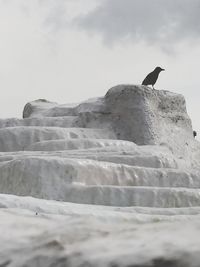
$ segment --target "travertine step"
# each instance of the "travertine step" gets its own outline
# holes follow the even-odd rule
[[[170,208],[191,207],[200,206],[200,189],[176,188],[162,187],[134,187],[128,186],[88,185],[82,185],[76,184],[72,185],[63,183],[62,186],[58,187],[56,182],[49,185],[48,181],[40,181],[40,184],[36,184],[36,180],[28,185],[23,181],[19,195],[24,196],[37,196],[39,198],[50,199],[69,202],[110,206],[125,207],[134,206],[147,207]],[[15,183],[15,188],[9,187],[6,188],[7,192],[1,192],[17,195],[17,183]]]
[[[185,207],[189,207],[200,206],[200,189],[176,188],[170,188],[148,187],[134,187],[126,186],[128,187],[120,186],[88,186],[74,185],[72,186],[68,186],[63,196],[63,200],[71,202],[80,203],[101,205],[116,206],[130,206],[153,207],[166,208]],[[43,197],[48,198],[48,196],[46,195]]]
[[[55,140],[50,140],[38,142],[31,144],[28,148],[27,146],[26,150],[35,151],[51,151],[51,152],[55,151],[72,150],[78,150],[78,153],[83,150],[83,152],[88,153],[86,152],[91,153],[92,151],[96,153],[100,151],[100,148],[105,149],[106,152],[113,151],[113,148],[115,148],[115,151],[120,151],[124,150],[128,151],[132,151],[136,153],[138,149],[137,145],[132,142],[123,140],[110,139],[106,139],[78,138],[74,139],[73,137],[73,139]]]
[[[21,156],[21,152],[0,152],[0,161],[7,161],[7,159],[12,159],[19,158],[27,156],[27,157],[32,156],[37,157],[35,156],[44,157],[55,157],[77,159],[75,158],[82,159],[89,159],[97,161],[107,162],[119,164],[125,164],[125,165],[142,167],[151,168],[168,168],[177,169],[178,164],[175,158],[162,154],[159,155],[155,153],[155,155],[150,153],[141,152],[134,148],[134,146],[132,147],[133,149],[128,151],[124,151],[126,144],[123,145],[123,140],[121,145],[118,149],[118,145],[109,146],[109,148],[105,147],[94,149],[72,150],[51,151],[50,153],[47,151],[39,151],[25,150]],[[71,139],[68,145],[68,140],[65,141],[68,147],[72,148],[74,144],[71,144]],[[107,142],[109,143],[108,140],[104,140]]]
[[[72,128],[50,127],[36,127],[31,126],[29,127],[23,126],[18,127],[12,127],[4,128],[0,129],[0,151],[4,152],[9,151],[22,151],[33,143],[42,141],[47,140],[54,140],[63,139],[80,138],[109,139],[113,139],[115,138],[114,134],[106,129],[99,129],[77,128]]]
[[[21,119],[16,118],[4,119],[0,119],[0,128],[12,127],[21,126],[32,126],[51,127],[60,127],[67,128],[76,127],[77,116],[66,116],[64,117],[36,117]]]
[[[171,168],[176,169],[178,164],[175,159],[172,158],[174,157],[169,157],[166,155],[159,155],[140,153],[140,151],[130,151],[132,150],[126,151],[120,151],[120,149],[117,151],[111,151],[107,150],[109,151],[89,151],[91,150],[80,151],[80,150],[76,152],[70,151],[66,151],[65,156],[71,158],[76,158],[89,159],[98,161],[109,162],[119,164],[124,164],[132,166],[146,167],[155,168]]]
[[[118,198],[116,188],[133,188],[137,191],[136,187],[148,187],[151,193],[156,188],[166,188],[166,190],[172,189],[177,190],[182,187],[181,192],[185,189],[191,188],[189,198],[194,192],[195,198],[200,192],[200,179],[199,171],[181,171],[177,169],[151,168],[147,168],[134,166],[130,166],[123,164],[116,164],[108,162],[103,162],[85,159],[75,159],[56,156],[50,156],[39,154],[20,154],[19,156],[13,155],[8,153],[4,156],[1,156],[0,171],[0,193],[4,193],[24,195],[30,195],[35,197],[60,200],[69,201],[76,201],[68,198],[68,196],[75,186],[76,195],[80,189],[80,198],[82,195],[82,188],[91,188],[95,187],[100,195],[103,187],[114,188],[114,191],[110,191],[111,197],[113,192],[116,199]],[[126,190],[121,190],[120,200],[123,194],[129,207],[133,204],[127,195]],[[160,198],[157,202],[161,202],[165,201]],[[187,193],[184,200],[187,202]],[[146,194],[142,197],[146,200]],[[94,204],[92,201],[87,203]],[[104,203],[95,203],[99,205]],[[5,156],[5,162],[3,159]],[[134,205],[140,205],[139,203]]]
[[[97,217],[107,217],[112,218],[116,223],[116,220],[120,221],[121,219],[124,223],[124,218],[130,219],[135,217],[136,215],[138,219],[140,215],[144,215],[146,220],[158,218],[159,221],[164,220],[184,220],[186,215],[190,219],[196,215],[200,215],[200,206],[190,207],[169,208],[147,207],[132,206],[128,207],[124,207],[92,205],[88,205],[76,203],[55,201],[53,200],[48,200],[31,197],[18,196],[9,194],[0,194],[0,209],[18,209],[29,210],[35,213],[35,212],[48,214],[77,215],[91,215]]]
[[[60,151],[60,154],[65,155],[72,158],[94,159],[94,160],[110,162],[135,166],[140,166],[156,168],[178,168],[178,163],[169,150],[168,154],[162,150],[158,151],[152,149],[152,151],[148,151],[143,148],[138,146],[132,142],[122,140],[100,139],[81,139],[77,138],[75,139],[55,140],[51,140],[39,142],[34,143],[24,149],[27,151],[45,151],[46,153],[51,152],[52,155],[56,153],[56,151]]]

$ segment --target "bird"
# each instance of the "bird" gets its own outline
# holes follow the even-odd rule
[[[153,71],[147,75],[145,79],[143,80],[142,85],[152,85],[152,86],[154,90],[154,85],[156,82],[158,78],[160,72],[166,70],[160,67],[157,67],[153,70],[155,71]]]
[[[195,131],[193,131],[193,133],[194,139],[197,135],[197,132]]]

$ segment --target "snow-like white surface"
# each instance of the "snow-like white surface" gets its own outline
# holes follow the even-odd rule
[[[66,203],[36,199],[28,197],[18,197],[10,195],[0,195],[0,240],[2,245],[0,255],[0,262],[1,266],[23,267],[64,266],[74,267],[83,266],[100,266],[104,267],[111,266],[162,266],[185,266],[198,267],[200,259],[199,254],[200,241],[199,240],[199,228],[200,208],[163,209],[134,207],[128,208],[120,208],[78,204]]]
[[[26,146],[27,147],[34,143],[47,140],[67,139],[72,138],[98,138],[103,139],[101,138],[109,139],[115,136],[107,130],[101,129],[96,129],[76,128],[72,128],[50,127],[33,127],[35,126],[27,127],[20,127],[11,127],[0,129],[0,151],[19,151],[26,150]]]
[[[26,104],[23,114],[24,119],[0,119],[0,241],[2,245],[0,253],[0,266],[38,267],[53,266],[128,267],[187,267],[200,267],[199,247],[200,191],[200,143],[193,139],[191,122],[187,114],[183,96],[166,91],[156,91],[144,86],[117,86],[109,90],[105,97],[90,99],[80,104],[60,105],[43,100],[39,100]]]
[[[182,171],[178,169],[168,168],[151,168],[101,161],[97,159],[90,159],[84,158],[87,153],[82,155],[58,152],[50,155],[46,152],[21,152],[16,154],[11,153],[3,154],[0,158],[0,170],[1,192],[22,195],[28,195],[41,198],[75,202],[81,203],[107,205],[120,206],[140,206],[173,207],[196,206],[200,204],[199,194],[200,182],[198,170]]]
[[[4,119],[0,119],[0,128],[12,127],[21,126],[32,126],[51,127],[59,127],[68,128],[76,126],[77,116],[66,116],[64,117],[37,117],[21,119],[16,118]]]

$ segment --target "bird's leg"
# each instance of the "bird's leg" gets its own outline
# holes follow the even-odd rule
[[[155,91],[154,85],[152,85],[152,87]]]

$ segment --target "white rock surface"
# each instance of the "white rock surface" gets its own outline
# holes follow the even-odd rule
[[[110,89],[104,98],[92,99],[77,105],[69,107],[68,105],[57,105],[54,103],[37,101],[29,103],[26,105],[23,113],[24,117],[53,116],[60,116],[60,114],[67,116],[74,116],[78,117],[77,124],[80,127],[105,128],[112,129],[115,133],[118,139],[129,140],[141,145],[152,144],[167,144],[174,152],[182,154],[187,150],[186,143],[192,139],[193,141],[193,136],[191,122],[186,111],[185,98],[181,95],[166,91],[153,90],[145,86],[120,85]]]
[[[1,218],[0,223],[0,237],[2,245],[0,255],[0,262],[1,266],[22,267],[67,266],[71,267],[90,266],[99,266],[106,267],[117,266],[152,267],[165,266],[198,267],[200,259],[199,254],[200,247],[199,234],[199,218],[200,207],[195,208],[163,209],[134,207],[128,208],[119,208],[100,206],[66,203],[36,199],[29,197],[18,197],[10,195],[0,195],[0,214]]]
[[[69,139],[74,138],[103,138],[108,139],[114,137],[114,134],[109,132],[108,130],[100,129],[73,128],[49,127],[37,127],[33,126],[29,127],[19,126],[21,127],[11,127],[0,129],[0,151],[6,151],[4,152],[13,151],[20,151],[24,150],[33,143],[49,140]]]
[[[3,245],[0,252],[0,266],[40,267],[51,266],[71,266],[150,267],[191,267],[200,267],[199,247],[200,191],[200,149],[199,142],[193,139],[191,121],[187,114],[183,96],[166,91],[159,91],[143,86],[120,85],[109,90],[105,97],[90,99],[80,104],[62,105],[44,100],[33,101],[25,106],[23,113],[24,119],[0,119],[0,241]]]

